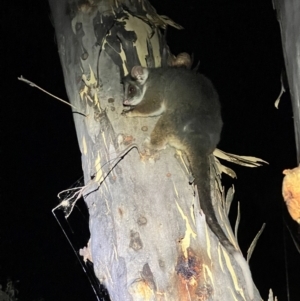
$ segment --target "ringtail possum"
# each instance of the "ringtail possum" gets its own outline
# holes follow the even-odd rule
[[[150,137],[147,147],[156,150],[164,149],[167,144],[185,153],[189,162],[195,185],[197,185],[201,208],[205,214],[207,223],[210,228],[219,239],[221,243],[234,258],[242,269],[250,299],[253,300],[253,284],[250,270],[241,252],[234,247],[225,234],[217,220],[212,203],[210,185],[209,156],[214,150],[219,142],[222,126],[221,109],[217,92],[209,79],[202,75],[184,68],[144,68],[136,65],[123,80],[124,90],[124,100],[122,104],[130,108],[121,113],[128,117],[143,117],[160,116]]]

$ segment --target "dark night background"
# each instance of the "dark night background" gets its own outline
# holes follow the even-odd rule
[[[286,214],[281,195],[282,170],[297,166],[294,138],[293,119],[289,95],[284,93],[278,111],[273,105],[280,91],[280,74],[284,67],[279,26],[271,0],[218,0],[160,1],[150,1],[160,14],[165,14],[183,26],[186,30],[180,31],[169,29],[168,34],[169,45],[174,54],[185,51],[194,54],[196,63],[200,59],[200,70],[213,80],[219,92],[223,109],[224,127],[220,149],[231,153],[260,157],[270,164],[254,169],[230,165],[237,173],[238,179],[234,181],[236,193],[230,217],[235,220],[237,201],[241,203],[242,218],[239,230],[239,241],[244,254],[263,223],[267,224],[250,261],[253,279],[265,301],[270,287],[281,301],[300,300],[300,257],[283,222],[283,215],[296,236],[298,227]],[[67,99],[49,8],[47,1],[25,1],[4,2],[1,20],[5,43],[1,42],[1,48],[3,63],[1,103],[2,107],[1,154],[2,163],[0,217],[0,284],[5,285],[8,276],[18,281],[19,299],[29,301],[37,300],[42,297],[47,301],[74,300],[96,300],[87,278],[51,212],[58,203],[57,193],[67,188],[82,175],[81,158],[70,108],[45,94],[17,80],[20,74],[57,96]],[[286,268],[289,276],[290,300],[287,296]],[[286,242],[286,262],[285,257],[284,238]]]

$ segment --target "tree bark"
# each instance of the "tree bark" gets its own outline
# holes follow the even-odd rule
[[[299,57],[300,49],[300,2],[297,0],[284,1],[280,0],[274,0],[273,2],[277,11],[277,15],[281,29],[281,33],[285,63],[292,103],[295,134],[297,157],[298,164],[300,164],[300,83],[300,61]]]
[[[158,157],[150,159],[142,156],[136,148],[129,148],[133,142],[141,151],[143,141],[149,136],[158,118],[136,118],[128,119],[121,115],[123,108],[121,78],[135,65],[154,67],[167,64],[170,54],[161,31],[168,25],[180,28],[176,23],[164,16],[159,16],[150,4],[145,0],[121,1],[91,1],[49,0],[54,20],[59,52],[67,91],[70,102],[79,114],[73,113],[81,155],[85,184],[83,195],[90,214],[89,226],[91,235],[87,256],[92,260],[96,276],[108,289],[111,300],[248,300],[243,276],[239,267],[235,261],[220,244],[215,236],[206,225],[205,216],[201,213],[198,199],[180,162],[183,156],[171,147],[160,152]],[[237,245],[227,217],[228,205],[225,201],[218,174],[212,183],[215,191],[213,198],[218,220],[233,244]],[[257,291],[254,300],[261,300]],[[214,169],[218,171],[218,164],[214,164]],[[120,154],[123,159],[119,163]]]

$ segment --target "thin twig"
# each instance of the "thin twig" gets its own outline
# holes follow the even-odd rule
[[[62,102],[65,104],[66,104],[77,110],[78,110],[75,106],[64,100],[54,95],[43,89],[34,83],[26,79],[21,75],[21,77],[18,77],[18,80],[22,81],[28,84],[33,87],[37,88],[45,93]]]
[[[59,208],[64,210],[65,212],[65,218],[68,218],[72,212],[74,207],[76,203],[81,197],[85,197],[84,193],[85,189],[95,182],[92,178],[86,185],[77,187],[73,187],[62,191],[58,193],[57,197],[61,200],[62,199],[61,195],[68,192],[68,196],[65,198],[52,210],[53,215],[55,210]],[[140,152],[137,144],[131,144],[118,154],[117,157],[108,161],[103,165],[101,167],[94,175],[95,177],[97,172],[101,171],[102,173],[102,168],[103,166],[111,161],[113,161],[112,165],[110,169],[105,176],[102,176],[98,187],[100,187],[101,183],[107,178],[110,173],[121,160],[123,160],[126,155],[134,148],[136,148],[140,154]],[[74,193],[70,195],[70,194],[73,190],[75,192]]]

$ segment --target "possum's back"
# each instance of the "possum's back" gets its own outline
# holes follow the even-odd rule
[[[188,126],[191,131],[209,131],[214,138],[216,144],[218,143],[222,127],[221,108],[218,95],[211,81],[203,75],[184,68],[159,68],[151,70],[147,84],[151,83],[151,86],[155,87],[156,91],[162,93],[166,104],[166,112],[170,114],[174,112],[176,116],[180,116],[182,124]]]
[[[216,112],[220,112],[220,107],[218,95],[211,81],[203,75],[184,68],[168,67],[170,68],[159,68],[151,69],[147,83],[148,86],[150,82],[156,89],[161,91],[165,96],[167,101],[172,103],[173,107],[175,105],[180,107],[185,106],[183,107],[189,106],[195,109],[201,108],[208,113]]]

